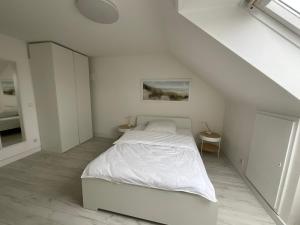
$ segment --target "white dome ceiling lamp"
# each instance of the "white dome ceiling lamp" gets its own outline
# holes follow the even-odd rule
[[[115,4],[108,0],[76,0],[76,5],[82,15],[95,22],[105,24],[111,24],[116,22],[119,18],[119,14],[118,9]]]

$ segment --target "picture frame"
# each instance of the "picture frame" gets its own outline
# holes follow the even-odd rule
[[[0,82],[3,96],[4,95],[12,95],[12,96],[16,95],[16,93],[14,81],[13,79],[7,79],[5,80],[1,80]]]
[[[189,102],[190,100],[191,79],[143,79],[141,82],[141,97],[142,101],[165,102]]]

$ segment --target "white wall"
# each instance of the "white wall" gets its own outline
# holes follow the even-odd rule
[[[117,126],[126,122],[126,116],[135,116],[140,114],[157,115],[189,116],[192,120],[194,133],[198,132],[201,128],[201,121],[207,121],[211,128],[219,132],[222,130],[224,107],[223,97],[217,92],[172,57],[169,55],[140,55],[136,56],[105,57],[93,58],[91,62],[92,84],[92,102],[94,129],[96,136],[111,137],[118,135],[116,131]],[[141,79],[150,79],[187,78],[192,78],[190,102],[171,102],[167,103],[157,102],[143,102],[141,99]]]
[[[287,40],[254,17],[250,15],[248,11],[240,4],[241,0],[177,0],[180,2],[182,1],[186,3],[179,12],[183,16],[232,51],[268,77],[273,80],[300,100],[300,91],[299,84],[300,80],[299,73],[299,65],[300,51],[298,47]]]
[[[239,102],[226,101],[226,105],[224,117],[223,138],[223,149],[227,156],[238,170],[243,174],[245,171],[247,164],[248,157],[252,138],[254,126],[256,110],[255,106]]]
[[[200,79],[202,79],[220,92],[229,99],[237,101],[250,103],[266,111],[294,116],[300,115],[300,101],[273,81],[226,47],[195,25],[176,12],[175,8],[169,5],[169,1],[163,1],[164,7],[163,6],[165,18],[166,35],[171,53],[181,62],[200,76]],[[230,33],[234,34],[239,27],[231,26]],[[235,42],[233,43],[239,43],[244,40],[232,38]],[[255,47],[254,49],[260,52],[260,48]],[[195,2],[202,2],[202,0],[195,0]],[[218,0],[214,0],[213,2],[221,2]],[[235,20],[239,24],[241,21]]]
[[[25,131],[26,141],[0,150],[0,166],[12,161],[16,159],[32,153],[36,151],[40,150],[40,144],[38,127],[34,99],[30,70],[28,60],[27,51],[27,47],[25,42],[6,36],[0,34],[0,58],[6,60],[15,61],[17,66],[17,72],[21,103],[24,126]]]
[[[225,113],[224,116],[223,139],[223,150],[229,159],[244,177],[245,175],[245,171],[247,164],[254,128],[256,110],[264,110],[262,109],[258,109],[253,105],[242,102],[226,101]],[[284,190],[282,204],[281,208],[279,210],[280,217],[289,225],[299,225],[294,221],[298,221],[298,213],[300,209],[300,201],[297,197],[300,189],[298,182],[300,174],[300,124],[298,124],[298,129],[293,149],[293,154],[291,158],[290,167],[287,177],[286,186]]]

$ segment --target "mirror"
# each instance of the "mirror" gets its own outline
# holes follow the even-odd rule
[[[16,63],[14,62],[0,59],[0,147],[1,149],[14,144],[24,141],[22,117],[21,114],[21,110],[19,102],[17,82],[17,76]]]

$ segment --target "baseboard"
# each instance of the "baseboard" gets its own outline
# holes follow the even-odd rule
[[[33,154],[37,152],[41,151],[41,147],[36,148],[32,149],[29,150],[15,155],[2,160],[0,160],[0,167],[2,167],[6,165],[21,159]]]
[[[274,221],[277,225],[287,225],[269,205],[248,179],[235,165],[225,153],[224,155],[233,167],[238,173],[253,193],[256,198],[260,203],[269,215]]]

